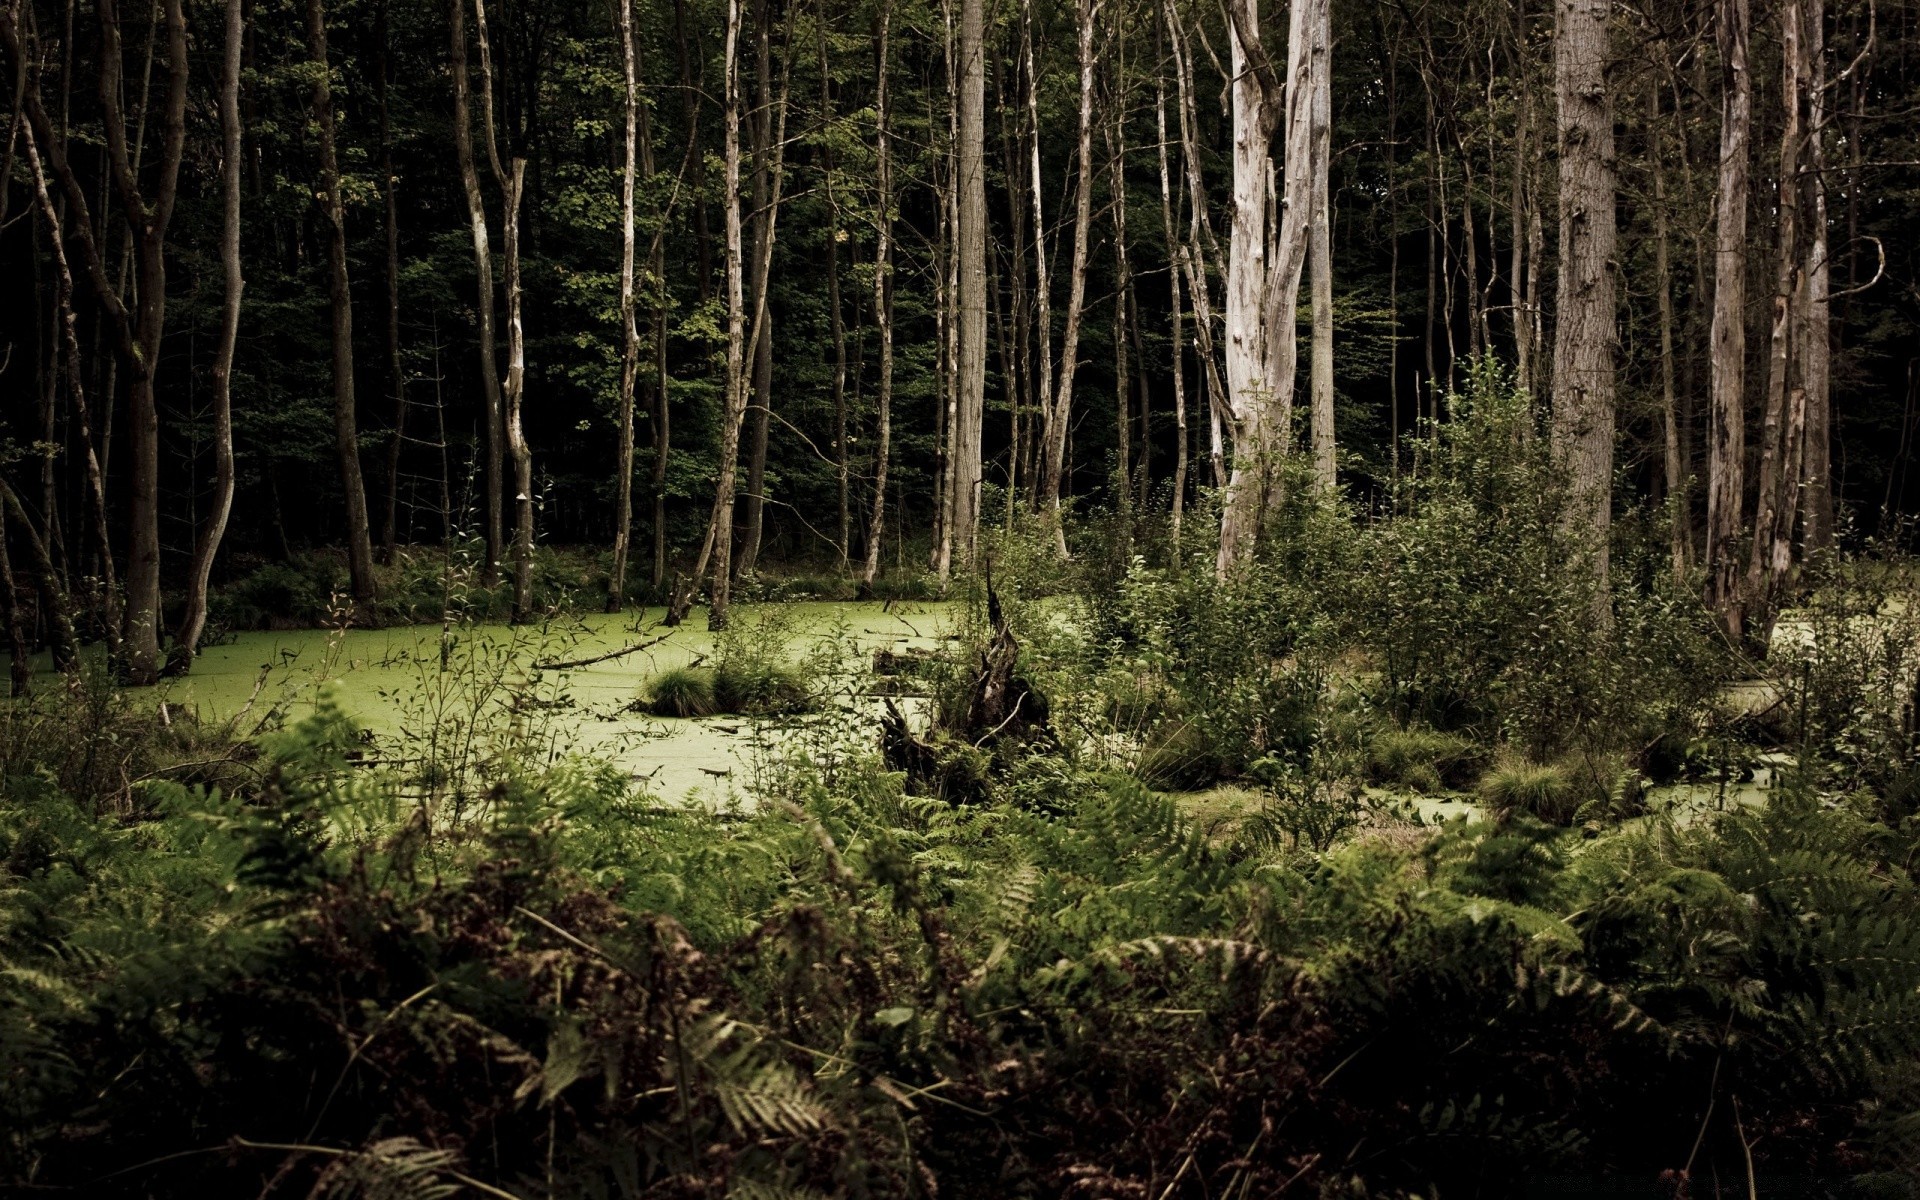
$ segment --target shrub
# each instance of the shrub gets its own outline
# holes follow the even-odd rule
[[[1599,593],[1593,546],[1566,519],[1567,477],[1534,424],[1534,405],[1490,360],[1475,367],[1467,391],[1449,398],[1451,418],[1418,443],[1418,468],[1399,483],[1390,514],[1357,532],[1353,564],[1329,577],[1326,602],[1337,610],[1345,641],[1377,668],[1376,694],[1397,720],[1471,732],[1481,743],[1509,742],[1540,762],[1570,750],[1641,747],[1663,732],[1695,721],[1728,671],[1689,581],[1675,582],[1663,547],[1625,538],[1612,554],[1609,591]]]
[[[1479,782],[1479,795],[1489,811],[1503,818],[1522,813],[1553,825],[1564,825],[1572,822],[1579,806],[1580,794],[1570,773],[1560,765],[1544,765],[1510,757],[1495,764]]]
[[[712,699],[719,711],[756,716],[792,714],[805,711],[812,706],[808,688],[796,670],[784,664],[723,659],[712,673]]]
[[[1151,788],[1168,791],[1197,791],[1211,786],[1227,774],[1227,766],[1199,726],[1177,721],[1167,725],[1149,739],[1138,755],[1134,769],[1134,776]]]
[[[709,716],[718,711],[714,673],[692,667],[667,668],[648,684],[648,707],[655,715],[678,718],[689,718]]]
[[[1462,788],[1470,784],[1481,758],[1479,749],[1468,739],[1460,735],[1418,727],[1407,729],[1390,728],[1377,731],[1368,741],[1366,764],[1368,779],[1377,784],[1423,793]]]

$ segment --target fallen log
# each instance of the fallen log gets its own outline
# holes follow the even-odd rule
[[[669,639],[673,635],[668,633],[606,653],[581,659],[569,660],[546,660],[536,661],[532,666],[538,670],[561,670],[585,667],[623,657],[651,647]]]

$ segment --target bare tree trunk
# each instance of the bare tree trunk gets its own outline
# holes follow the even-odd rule
[[[1759,626],[1749,631],[1762,641],[1771,627],[1777,597],[1793,567],[1792,536],[1799,509],[1808,395],[1801,358],[1810,303],[1805,260],[1808,239],[1801,227],[1805,214],[1801,153],[1811,134],[1806,117],[1812,77],[1803,0],[1783,0],[1780,11],[1782,121],[1777,184],[1777,252],[1767,379],[1753,529],[1744,599],[1746,617]]]
[[[17,494],[4,479],[0,480],[0,537],[4,538],[6,519],[11,519],[29,555],[29,563],[40,600],[52,662],[56,669],[64,672],[76,669],[78,662],[78,645],[72,625],[70,604],[44,540],[34,526]]]
[[[485,434],[483,523],[485,542],[482,584],[489,587],[496,583],[505,543],[503,521],[504,472],[502,403],[497,354],[493,262],[481,185],[473,153],[464,0],[449,0],[450,64],[454,87],[453,139],[467,205],[476,274],[476,311]]]
[[[1812,553],[1830,548],[1834,530],[1834,503],[1831,473],[1831,318],[1825,135],[1827,79],[1825,65],[1824,0],[1801,0],[1805,14],[1804,55],[1808,70],[1805,85],[1807,115],[1806,169],[1801,173],[1807,228],[1804,264],[1806,299],[1800,355],[1801,380],[1805,391],[1806,424],[1801,508],[1805,549]]]
[[[367,503],[359,456],[355,389],[351,298],[348,274],[344,200],[336,144],[335,121],[331,89],[324,0],[308,0],[309,53],[315,69],[312,90],[312,106],[319,137],[321,202],[328,221],[329,300],[335,446],[346,509],[346,533],[351,590],[362,619],[372,619],[375,600],[375,585]]]
[[[1655,292],[1659,326],[1662,421],[1664,440],[1664,484],[1670,523],[1670,565],[1676,582],[1684,580],[1688,567],[1688,552],[1691,542],[1688,490],[1682,453],[1675,372],[1674,329],[1666,185],[1658,81],[1649,86],[1649,129],[1655,235]]]
[[[986,291],[986,195],[983,145],[985,121],[984,0],[961,0],[957,42],[957,107],[954,192],[955,316],[954,406],[949,473],[951,496],[950,536],[961,565],[972,564],[978,538],[983,467],[982,460],[988,313]]]
[[[1114,365],[1117,454],[1116,473],[1116,508],[1122,515],[1131,515],[1134,465],[1132,443],[1132,385],[1127,339],[1127,300],[1132,288],[1127,229],[1125,142],[1125,123],[1127,103],[1126,66],[1124,51],[1125,12],[1117,12],[1110,38],[1113,49],[1113,88],[1103,135],[1110,164],[1110,206],[1113,229],[1114,279],[1112,334]],[[1140,447],[1143,460],[1150,451],[1144,439]]]
[[[766,336],[755,335],[751,348],[751,403],[747,416],[747,482],[741,501],[744,511],[741,544],[734,565],[735,578],[755,574],[764,528],[764,486],[772,401],[772,357],[769,285],[773,219],[772,180],[772,124],[771,34],[767,0],[756,0],[753,11],[756,51],[756,97],[749,121],[753,165],[750,274],[746,285],[756,331],[765,322]]]
[[[1614,433],[1614,355],[1617,338],[1614,259],[1616,244],[1616,191],[1612,118],[1607,79],[1608,10],[1604,0],[1558,0],[1555,42],[1555,63],[1559,137],[1559,233],[1560,261],[1554,360],[1553,449],[1568,474],[1571,493],[1570,524],[1589,542],[1602,598],[1606,590]]]
[[[1168,253],[1168,283],[1170,294],[1172,381],[1174,401],[1176,442],[1170,513],[1171,540],[1177,557],[1181,541],[1190,450],[1185,380],[1184,298],[1182,292],[1182,257],[1177,229],[1176,208],[1172,192],[1166,112],[1166,80],[1159,40],[1156,36],[1155,103],[1157,162],[1160,188],[1163,235]],[[1156,25],[1157,32],[1164,29],[1164,19]]]
[[[1061,507],[1065,478],[1066,452],[1084,306],[1088,250],[1092,220],[1093,169],[1091,160],[1095,61],[1093,36],[1100,0],[1077,0],[1078,54],[1080,78],[1077,154],[1078,171],[1074,240],[1069,279],[1069,295],[1058,375],[1045,432],[1046,453],[1040,489],[1050,514],[1057,551],[1064,557],[1066,546]]]
[[[24,614],[18,600],[17,586],[6,544],[4,512],[0,512],[0,621],[4,621],[9,653],[9,694],[16,697],[26,695],[30,690],[32,673],[31,648]]]
[[[1717,25],[1723,80],[1719,161],[1715,203],[1716,235],[1713,310],[1710,335],[1710,418],[1712,429],[1708,476],[1705,599],[1734,639],[1741,635],[1744,616],[1740,603],[1738,553],[1743,528],[1745,455],[1746,250],[1749,199],[1752,84],[1747,62],[1751,20],[1748,0],[1719,0]]]
[[[1510,227],[1510,282],[1516,365],[1516,387],[1529,395],[1534,391],[1534,365],[1537,349],[1532,333],[1533,298],[1527,286],[1528,257],[1528,182],[1532,168],[1533,91],[1527,78],[1527,30],[1524,0],[1518,0],[1513,11],[1514,68],[1518,81],[1518,128],[1513,139],[1514,151],[1509,189]]]
[[[1051,325],[1051,285],[1042,184],[1038,98],[1039,83],[1035,62],[1033,0],[1022,0],[1022,47],[1025,64],[1029,151],[1028,181],[1034,215],[1035,287],[1038,358],[1035,378],[1037,389],[1037,416],[1041,427],[1039,437],[1033,439],[1035,456],[1043,464],[1047,456],[1053,408]],[[1045,505],[1044,465],[1027,472],[1032,481],[1034,509],[1039,512]]]
[[[393,162],[388,93],[390,85],[388,10],[386,0],[380,0],[376,12],[376,35],[375,81],[377,101],[386,253],[386,316],[387,366],[394,407],[393,423],[386,463],[386,490],[379,560],[390,564],[396,556],[398,506],[402,457],[405,444],[408,406],[400,332],[401,302],[397,178]]]
[[[1256,0],[1232,0],[1229,6],[1234,52],[1234,231],[1228,271],[1228,387],[1234,437],[1233,469],[1224,497],[1216,572],[1223,580],[1251,562],[1261,524],[1281,485],[1280,458],[1286,453],[1294,387],[1298,293],[1307,253],[1314,192],[1312,162],[1317,139],[1315,89],[1330,60],[1327,0],[1303,0],[1292,7],[1284,91],[1260,40]],[[1267,210],[1271,157],[1267,150],[1280,124],[1285,104],[1285,184],[1269,256]]]
[[[1331,152],[1331,85],[1329,60],[1313,79],[1313,116],[1315,129],[1312,156],[1313,211],[1310,232],[1310,289],[1312,332],[1310,378],[1310,425],[1315,483],[1321,490],[1330,492],[1336,484],[1336,442],[1334,389],[1334,329],[1332,292],[1330,160]]]
[[[484,0],[474,0],[477,44],[481,60],[482,128],[489,164],[502,198],[502,250],[508,343],[507,371],[501,381],[502,433],[514,474],[514,509],[512,622],[521,624],[531,619],[531,569],[534,507],[531,454],[524,435],[522,416],[525,375],[525,359],[520,215],[525,186],[526,159],[516,153],[503,160],[496,130],[492,53]]]
[[[876,36],[876,148],[877,230],[872,304],[880,342],[873,499],[868,529],[861,583],[863,592],[870,592],[877,577],[886,512],[886,492],[891,444],[891,405],[893,381],[893,332],[891,286],[892,222],[892,166],[889,133],[888,79],[890,70],[889,44],[891,5],[881,5]]]
[[[1208,461],[1213,486],[1224,489],[1227,481],[1222,420],[1229,407],[1229,392],[1221,374],[1213,333],[1215,326],[1211,294],[1212,265],[1218,259],[1218,248],[1207,213],[1207,195],[1200,156],[1191,61],[1184,28],[1172,0],[1163,0],[1162,9],[1173,53],[1177,91],[1183,165],[1188,194],[1188,237],[1179,249],[1181,268],[1194,309],[1195,350],[1200,360],[1208,402]]]
[[[849,567],[851,527],[847,389],[848,347],[840,280],[839,251],[841,214],[835,189],[835,160],[830,145],[822,151],[823,184],[830,217],[827,251],[829,320],[833,358],[831,389],[834,415],[834,457],[836,492],[838,569],[844,574]],[[833,98],[826,39],[826,24],[822,21],[819,30],[822,84],[821,99],[821,120],[830,126],[833,121]]]
[[[725,73],[723,154],[726,249],[727,322],[726,385],[715,501],[706,540],[713,557],[709,628],[717,630],[726,628],[730,598],[733,514],[741,428],[746,409],[744,271],[740,201],[740,121],[739,40],[742,21],[741,0],[728,0],[724,52]],[[707,565],[705,547],[691,579],[696,587]]]
[[[234,495],[235,475],[231,404],[231,372],[236,346],[245,284],[241,251],[241,125],[239,90],[244,27],[243,0],[225,0],[225,44],[219,101],[222,142],[223,213],[221,255],[225,289],[219,338],[212,369],[215,477],[214,496],[196,541],[182,618],[171,652],[180,671],[188,669],[206,625],[208,585],[214,560],[224,537]]]
[[[639,83],[631,0],[616,0],[616,12],[622,48],[625,110],[623,175],[622,180],[622,244],[619,313],[622,341],[621,372],[617,405],[616,504],[613,556],[606,607],[609,612],[619,612],[624,607],[626,570],[632,529],[632,485],[634,449],[634,392],[639,363],[639,340],[635,317],[635,235],[634,214],[639,114]]]
[[[120,650],[118,591],[115,580],[104,471],[95,450],[91,413],[85,389],[83,367],[77,333],[77,316],[73,301],[74,286],[58,211],[48,190],[35,136],[30,126],[21,130],[36,204],[46,226],[54,269],[54,303],[59,341],[51,358],[56,365],[64,357],[69,399],[78,426],[77,433],[85,469],[91,534],[99,560],[103,623],[110,655],[117,656]],[[50,553],[56,512],[50,503],[44,513]]]

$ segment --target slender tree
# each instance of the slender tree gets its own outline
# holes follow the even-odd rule
[[[245,20],[242,0],[225,0],[225,40],[219,98],[221,133],[222,222],[221,251],[224,290],[219,339],[212,368],[213,412],[214,494],[195,544],[181,620],[171,651],[180,670],[190,665],[206,626],[209,575],[225,534],[234,496],[235,474],[231,394],[231,378],[245,287],[241,242],[241,192],[242,128],[239,99]]]
[[[345,220],[345,200],[338,160],[324,0],[308,0],[308,46],[313,66],[312,108],[319,138],[320,170],[320,200],[327,219],[328,241],[328,286],[333,383],[333,418],[336,452],[346,510],[346,534],[351,591],[361,616],[370,616],[375,602],[375,583],[367,503],[360,462],[354,372],[353,325]]]
[[[892,162],[889,127],[889,98],[891,5],[881,5],[875,35],[876,84],[875,100],[876,240],[872,301],[879,346],[873,488],[861,582],[863,591],[870,593],[877,578],[887,510],[886,499],[892,432],[893,365],[892,244],[893,203]]]
[[[487,214],[472,144],[472,125],[465,17],[466,0],[449,0],[450,64],[454,92],[452,140],[467,206],[476,277],[475,316],[477,327],[484,436],[484,497],[482,505],[485,546],[482,581],[488,587],[496,583],[504,547],[503,504],[504,482],[504,432],[501,389],[498,365],[494,273]]]
[[[639,78],[632,15],[632,0],[616,0],[615,6],[622,52],[624,89],[624,149],[622,183],[622,241],[619,310],[622,345],[616,424],[617,436],[615,479],[616,494],[613,557],[606,605],[609,612],[619,612],[624,605],[626,573],[631,534],[634,443],[634,393],[639,366],[639,335],[635,319],[635,275],[636,243],[634,213],[640,109]]]

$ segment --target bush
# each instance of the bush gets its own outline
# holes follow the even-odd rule
[[[784,715],[807,711],[812,705],[809,690],[795,669],[782,664],[723,659],[712,673],[712,697],[719,711],[754,716]]]
[[[1482,756],[1477,746],[1461,735],[1417,727],[1403,730],[1390,728],[1377,731],[1368,741],[1366,765],[1368,778],[1376,784],[1422,793],[1433,793],[1448,789],[1457,790],[1471,785]]]
[[[655,715],[676,718],[706,717],[718,711],[714,676],[711,672],[691,667],[667,668],[648,684],[648,707]]]
[[[1479,782],[1479,795],[1490,813],[1505,818],[1522,813],[1553,825],[1565,825],[1573,822],[1580,803],[1580,794],[1570,773],[1561,766],[1539,764],[1520,759],[1507,759],[1495,764]]]
[[[1346,642],[1378,670],[1374,691],[1398,721],[1470,733],[1483,744],[1510,743],[1540,762],[1572,750],[1609,750],[1646,745],[1663,732],[1695,723],[1729,672],[1690,581],[1676,581],[1657,539],[1626,540],[1612,552],[1609,591],[1597,592],[1596,551],[1565,518],[1568,483],[1545,438],[1534,428],[1533,403],[1490,361],[1475,367],[1466,392],[1449,398],[1451,419],[1418,443],[1417,470],[1402,478],[1389,516],[1359,530],[1352,565],[1327,577],[1328,603],[1337,610]]]

